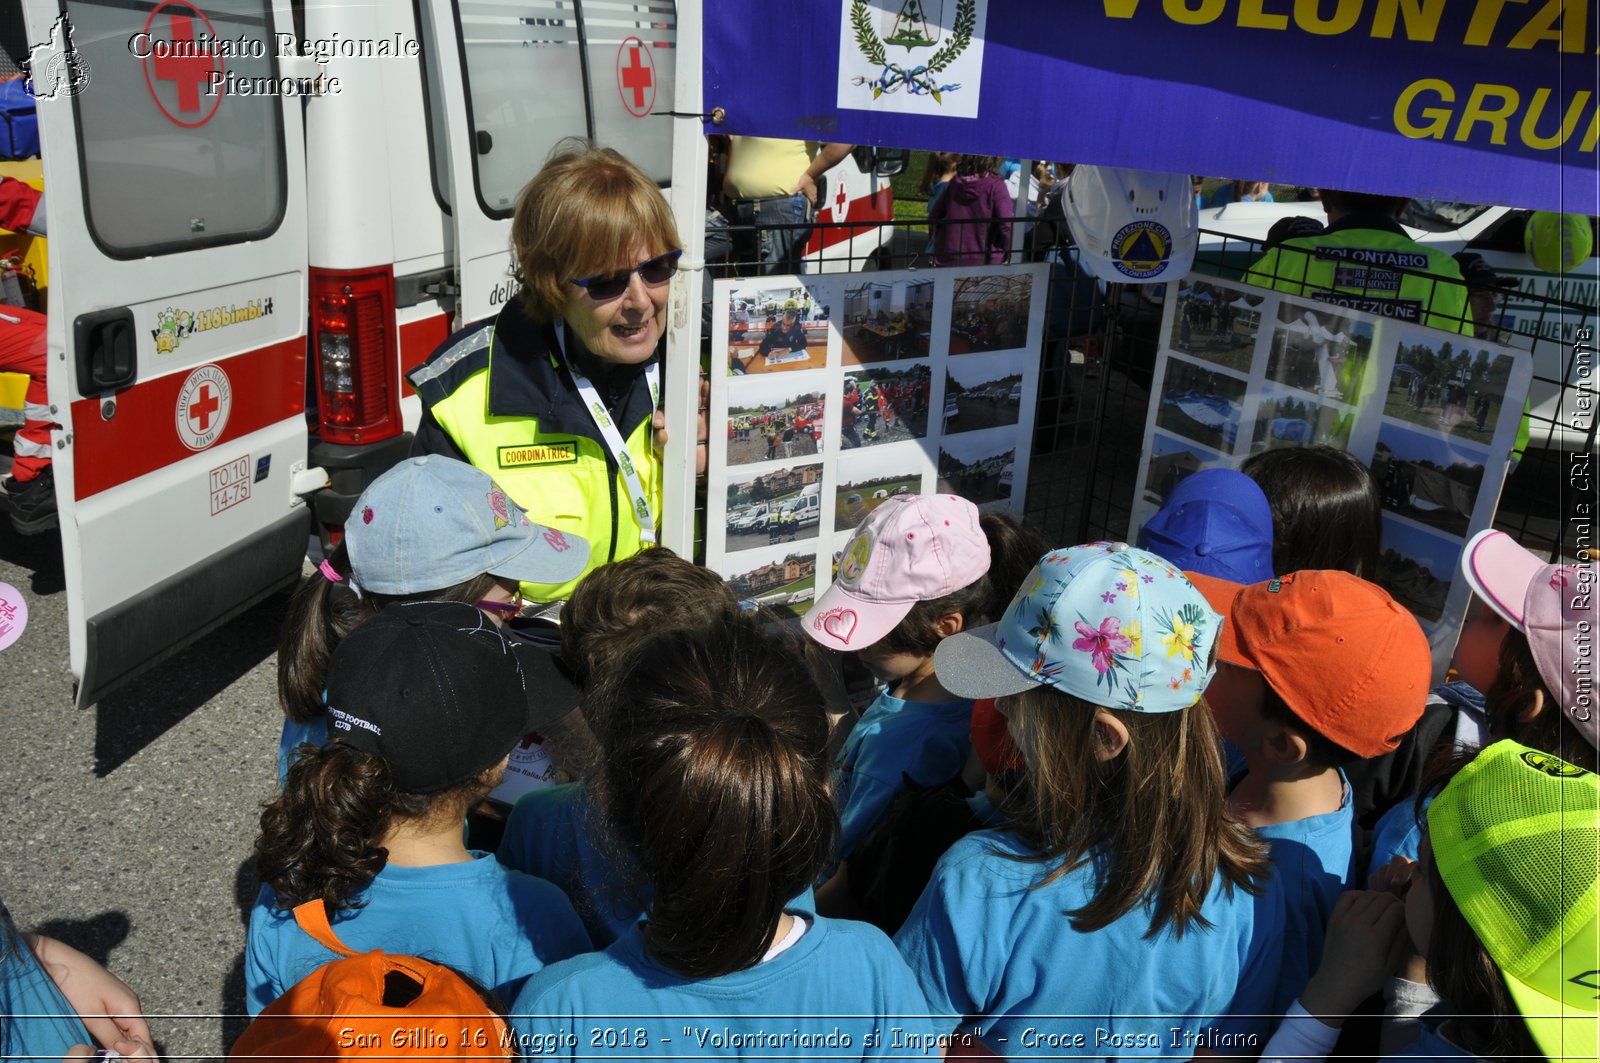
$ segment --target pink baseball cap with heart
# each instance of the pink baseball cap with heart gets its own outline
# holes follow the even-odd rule
[[[1560,565],[1545,563],[1500,530],[1484,530],[1469,541],[1462,555],[1462,571],[1472,590],[1508,622],[1525,635],[1540,676],[1551,693],[1560,698],[1560,710],[1591,745],[1600,746],[1600,719],[1593,665],[1596,654],[1593,642],[1600,630],[1600,587],[1594,562]]]
[[[866,518],[845,546],[834,582],[803,618],[803,628],[812,639],[831,649],[851,652],[868,648],[889,634],[919,601],[935,600],[978,581],[990,568],[990,547],[980,524],[980,513],[973,503],[953,495],[899,495],[886,500]]]

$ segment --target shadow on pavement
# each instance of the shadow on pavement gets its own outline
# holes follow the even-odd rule
[[[274,653],[288,602],[287,591],[271,597],[105,697],[97,705],[95,752],[95,774],[106,776]]]

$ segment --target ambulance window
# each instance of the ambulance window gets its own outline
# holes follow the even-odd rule
[[[565,137],[589,135],[578,24],[573,5],[565,0],[461,0],[458,6],[470,119],[476,142],[476,171],[479,195],[485,209],[493,216],[510,216],[518,192],[543,163],[553,145]]]
[[[425,16],[418,6],[413,7],[418,27],[422,56],[424,106],[428,122],[428,142],[435,197],[447,214],[451,209],[450,197],[451,181],[446,122],[438,55],[432,18]]]
[[[670,181],[672,120],[658,116],[672,110],[677,28],[674,4],[669,0],[584,0],[582,6],[590,95],[594,110],[594,136],[599,144],[617,149],[662,185]]]
[[[286,180],[279,95],[247,95],[229,86],[246,80],[278,77],[271,0],[172,0],[154,7],[115,0],[67,0],[74,42],[89,76],[86,85],[74,96],[88,219],[93,238],[113,257],[137,257],[262,238],[277,228],[286,206]],[[199,50],[216,41],[220,56]]]

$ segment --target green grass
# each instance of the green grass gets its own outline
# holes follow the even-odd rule
[[[922,151],[912,151],[904,171],[890,179],[894,194],[894,215],[897,223],[925,229],[925,225],[916,225],[925,221],[927,213],[926,197],[918,189],[926,164],[928,152]]]

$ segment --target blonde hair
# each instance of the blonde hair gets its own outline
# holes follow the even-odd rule
[[[559,142],[540,171],[520,192],[512,221],[512,250],[522,287],[523,308],[537,321],[548,321],[560,316],[569,296],[568,284],[573,280],[635,265],[636,248],[642,245],[647,258],[682,247],[670,208],[655,182],[614,149],[597,147],[577,137]]]
[[[1175,937],[1194,926],[1209,927],[1201,909],[1219,873],[1227,888],[1257,893],[1270,868],[1264,844],[1226,811],[1224,759],[1220,737],[1204,700],[1181,712],[1149,713],[1104,708],[1128,730],[1127,746],[1108,760],[1098,755],[1095,719],[1099,706],[1043,685],[1003,700],[1013,738],[1028,764],[1025,806],[1014,826],[1045,867],[1039,885],[1101,861],[1095,893],[1086,905],[1066,913],[1080,933],[1101,929],[1142,904],[1150,911],[1149,937],[1170,926]]]

